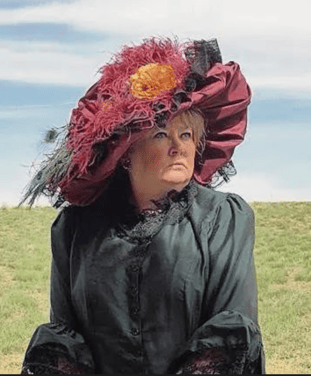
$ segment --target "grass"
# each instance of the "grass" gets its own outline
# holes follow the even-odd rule
[[[255,260],[257,271],[259,318],[265,345],[267,373],[290,374],[311,374],[311,360],[310,356],[311,342],[311,260],[310,256],[311,244],[311,202],[293,202],[289,203],[251,203],[255,213],[256,223]]]
[[[11,208],[1,207],[0,212],[0,326],[0,373],[20,373],[22,360],[30,338],[35,328],[41,323],[49,322],[49,274],[50,270],[49,229],[53,220],[57,216],[57,211],[51,208],[35,208],[30,211],[23,208]]]
[[[259,320],[261,325],[266,355],[266,371],[270,374],[311,374],[311,293],[311,202],[263,203],[251,203],[255,213],[256,221],[255,263],[257,271]],[[49,321],[49,284],[50,262],[50,226],[58,212],[51,208],[34,208],[30,211],[24,208],[11,208],[1,207],[0,213],[0,373],[16,374],[20,372],[25,351],[36,326]]]

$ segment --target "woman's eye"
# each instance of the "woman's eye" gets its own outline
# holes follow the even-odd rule
[[[160,132],[158,133],[153,137],[158,138],[162,138],[167,136],[165,132]]]
[[[181,136],[184,138],[191,138],[192,136],[191,132],[184,132],[184,134],[183,132]]]

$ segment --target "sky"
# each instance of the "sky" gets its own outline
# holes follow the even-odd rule
[[[252,90],[252,100],[248,114],[248,128],[244,143],[236,148],[233,158],[238,174],[218,190],[237,193],[247,201],[311,201],[311,195],[311,47],[311,0],[298,0],[291,2],[276,0],[251,1],[247,0],[170,0],[147,1],[143,0],[60,0],[56,1],[40,0],[0,0],[0,205],[14,206],[19,202],[24,188],[33,173],[32,164],[41,162],[42,154],[42,142],[45,132],[54,126],[59,127],[67,123],[72,109],[90,86],[99,79],[98,70],[125,44],[140,44],[144,38],[152,36],[178,37],[181,42],[191,39],[206,39],[217,38],[224,62],[237,61]],[[45,205],[49,202],[42,198],[37,204]]]

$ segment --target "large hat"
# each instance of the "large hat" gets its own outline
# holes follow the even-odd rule
[[[77,108],[73,109],[69,124],[63,127],[61,133],[54,129],[47,132],[45,142],[57,141],[54,149],[41,164],[37,173],[30,183],[21,203],[30,198],[29,202],[31,206],[39,194],[44,194],[57,199],[53,206],[58,207],[64,201],[74,205],[85,206],[95,201],[101,194],[120,161],[131,145],[140,138],[155,125],[164,126],[179,111],[193,108],[198,109],[204,118],[205,130],[205,149],[197,157],[193,178],[201,185],[210,185],[214,177],[220,173],[226,177],[225,167],[233,167],[231,160],[235,147],[243,141],[246,130],[247,118],[247,107],[250,103],[251,93],[238,64],[234,62],[223,64],[216,39],[179,43],[168,38],[148,38],[139,46],[124,46],[120,53],[116,54],[111,62],[100,68],[101,77],[86,93],[79,101]]]

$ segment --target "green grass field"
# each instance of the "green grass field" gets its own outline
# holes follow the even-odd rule
[[[259,318],[265,346],[267,374],[311,374],[311,202],[292,203],[250,203],[255,212],[256,220],[255,262],[257,270],[259,309]],[[30,211],[23,208],[9,208],[1,207],[0,212],[0,360],[0,373],[20,374],[23,357],[31,336],[37,326],[49,320],[49,284],[50,262],[50,226],[58,212],[51,208],[34,208]]]

